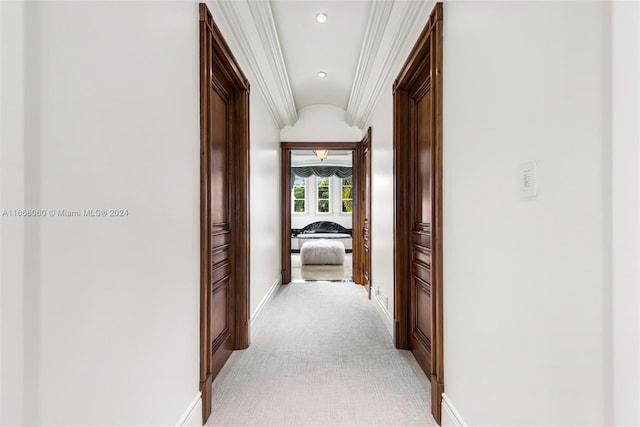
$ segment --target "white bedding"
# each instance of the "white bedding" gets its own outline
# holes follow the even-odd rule
[[[345,249],[344,244],[340,241],[320,239],[314,239],[304,243],[300,251],[300,259],[302,265],[342,265],[344,262]]]

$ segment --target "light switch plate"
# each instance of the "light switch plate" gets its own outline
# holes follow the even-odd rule
[[[520,193],[521,197],[528,198],[537,197],[537,189],[536,162],[529,162],[521,165],[520,170],[519,178],[520,184],[519,183]]]

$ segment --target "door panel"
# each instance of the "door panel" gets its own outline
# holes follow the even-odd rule
[[[211,111],[211,133],[210,162],[211,166],[210,173],[211,203],[211,222],[219,227],[228,227],[229,217],[229,212],[228,165],[228,117],[229,101],[227,100],[212,87],[210,89]]]
[[[419,364],[431,380],[431,410],[436,421],[440,422],[442,394],[444,390],[443,346],[442,221],[442,32],[443,12],[442,3],[437,3],[425,27],[394,84],[394,198],[395,204],[394,234],[395,339],[397,347],[411,350]]]
[[[234,349],[246,348],[249,344],[249,306],[248,293],[249,271],[248,221],[249,119],[248,114],[249,84],[241,72],[216,26],[206,5],[200,3],[200,74],[201,186],[200,237],[201,241],[200,322],[200,389],[202,393],[203,425],[211,413],[212,382]]]
[[[362,215],[361,219],[362,237],[362,244],[363,248],[361,261],[362,263],[362,284],[367,288],[369,300],[371,297],[372,289],[371,266],[371,167],[371,129],[370,127],[360,144],[361,169],[362,171],[361,178],[362,188],[361,209]]]
[[[429,73],[422,73],[410,92],[416,95],[410,97],[414,104],[412,108],[415,113],[416,137],[412,144],[412,149],[414,161],[414,181],[415,195],[412,230],[411,260],[412,282],[413,286],[411,306],[411,330],[410,339],[412,351],[427,375],[431,375],[431,340],[432,334],[430,317],[431,313],[431,285],[432,281],[429,257],[432,251],[431,245],[432,191],[432,148],[431,109],[432,96]]]
[[[209,180],[210,198],[210,221],[211,247],[209,255],[210,263],[210,329],[209,343],[211,350],[210,374],[215,377],[233,350],[233,289],[231,285],[231,272],[234,268],[233,257],[231,257],[232,245],[230,217],[231,213],[229,198],[231,190],[229,186],[230,164],[230,131],[232,102],[228,94],[234,89],[215,62],[214,62],[209,96],[211,119],[208,157],[210,166]]]
[[[430,225],[431,221],[431,203],[432,197],[431,193],[432,189],[431,182],[432,167],[431,116],[432,110],[431,106],[432,100],[431,86],[427,86],[427,92],[416,102],[417,122],[417,144],[415,156],[417,162],[415,181],[417,188],[416,194],[417,198],[416,207],[416,222],[421,224]]]
[[[211,300],[212,307],[223,307],[223,310],[212,310],[211,323],[211,328],[212,336],[218,338],[224,339],[224,333],[229,330],[229,325],[226,307],[228,303],[228,280],[223,285],[213,288]],[[213,349],[213,345],[216,341],[215,338],[212,342],[212,351]]]

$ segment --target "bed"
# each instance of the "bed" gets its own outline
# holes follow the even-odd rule
[[[328,221],[318,221],[308,225],[301,229],[292,229],[292,243],[291,248],[293,253],[299,253],[305,242],[321,239],[333,240],[341,242],[344,246],[346,253],[351,253],[352,247],[352,231],[334,222]]]
[[[344,227],[337,223],[330,221],[317,221],[312,223],[311,223],[301,229],[296,229],[292,230],[294,235],[295,235],[299,238],[342,238],[351,237],[352,233],[351,230]]]
[[[339,241],[326,239],[317,239],[304,242],[300,251],[300,260],[302,265],[344,265],[345,248],[343,243]]]

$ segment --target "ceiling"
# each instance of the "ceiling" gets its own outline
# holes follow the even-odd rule
[[[349,1],[289,1],[278,0],[270,2],[272,9],[296,107],[300,109],[306,106],[316,104],[331,104],[346,110],[371,6],[371,0]],[[327,21],[321,24],[316,22],[316,16],[321,13],[326,13]],[[328,73],[324,79],[317,76],[320,70]]]
[[[371,116],[383,90],[390,90],[392,82],[425,24],[434,1],[422,0],[212,0],[209,4],[216,21],[252,86],[252,90],[259,89],[274,120],[279,127],[292,126],[298,121],[298,110],[311,105],[328,104],[344,110],[346,124],[363,129],[368,126]],[[326,23],[318,23],[315,16],[324,12],[327,16]],[[326,77],[318,78],[319,71],[326,71]]]

